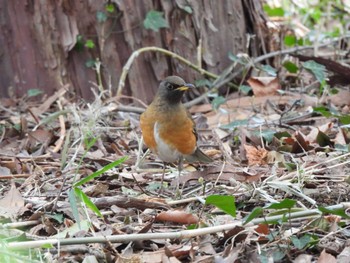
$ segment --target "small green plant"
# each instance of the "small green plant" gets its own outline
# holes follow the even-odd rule
[[[235,200],[234,196],[228,195],[211,195],[206,198],[205,205],[209,205],[210,204],[215,206],[227,214],[231,215],[232,217],[236,217],[236,209]]]
[[[159,12],[154,10],[152,10],[148,12],[144,21],[143,22],[144,27],[147,29],[153,30],[153,31],[157,32],[162,28],[167,28],[169,27],[168,23],[164,17],[163,19],[163,12]]]
[[[81,202],[85,204],[85,206],[92,210],[94,213],[100,217],[102,217],[101,213],[94,203],[91,200],[80,188],[80,186],[86,183],[91,181],[98,176],[115,167],[123,163],[128,157],[123,157],[105,166],[99,170],[84,178],[74,183],[68,195],[69,196],[69,200],[72,210],[73,215],[79,226],[80,224],[80,219],[78,207],[79,207]],[[81,165],[84,158],[91,147],[95,144],[97,139],[94,137],[89,138],[85,138],[84,142],[86,147],[86,150],[81,158],[77,168],[77,173]]]

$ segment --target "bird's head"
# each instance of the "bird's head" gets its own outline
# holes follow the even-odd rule
[[[166,78],[160,83],[160,85],[158,91],[158,96],[163,100],[164,100],[170,104],[176,104],[180,102],[183,95],[186,90],[193,88],[195,88],[195,86],[191,84],[187,83],[181,78],[177,76],[170,76]]]

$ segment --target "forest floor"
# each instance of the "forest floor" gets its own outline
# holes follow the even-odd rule
[[[163,163],[143,146],[139,124],[139,108],[123,108],[116,98],[102,99],[98,95],[93,103],[77,103],[68,99],[64,87],[49,98],[44,96],[40,101],[29,96],[18,99],[1,99],[0,178],[1,182],[0,195],[0,260],[4,262],[139,262],[349,262],[350,155],[349,151],[350,135],[349,131],[350,91],[341,88],[334,92],[322,91],[314,76],[317,71],[304,69],[301,78],[310,80],[305,89],[297,88],[281,88],[281,78],[250,78],[248,82],[254,96],[236,92],[229,94],[219,103],[204,102],[189,109],[197,125],[200,148],[215,161],[209,164],[186,164],[179,178],[176,164],[167,164],[163,179]],[[176,191],[177,181],[181,190]]]

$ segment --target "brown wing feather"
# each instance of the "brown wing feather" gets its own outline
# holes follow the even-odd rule
[[[154,125],[156,121],[156,117],[153,113],[151,106],[145,111],[145,112],[141,114],[140,119],[140,125],[142,132],[144,143],[154,152],[156,152],[157,145],[154,136]]]

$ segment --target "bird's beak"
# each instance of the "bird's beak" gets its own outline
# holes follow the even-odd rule
[[[187,83],[182,86],[178,88],[177,89],[177,90],[184,91],[188,90],[189,89],[195,88],[195,86],[193,84]]]

